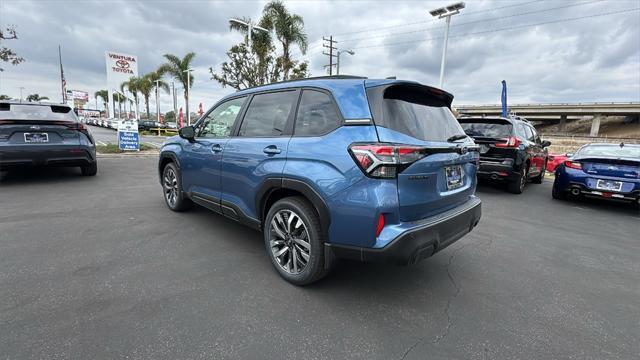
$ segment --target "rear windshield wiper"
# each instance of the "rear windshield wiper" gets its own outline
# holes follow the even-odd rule
[[[455,141],[464,139],[468,137],[468,135],[464,134],[457,134],[459,135],[454,135],[448,138],[447,141],[448,142],[453,142]]]

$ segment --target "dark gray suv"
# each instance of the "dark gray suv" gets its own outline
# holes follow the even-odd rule
[[[5,170],[15,167],[24,166],[80,166],[83,175],[88,176],[96,175],[97,171],[96,151],[94,139],[84,124],[80,122],[73,110],[68,105],[55,104],[1,101],[0,106],[0,169]]]

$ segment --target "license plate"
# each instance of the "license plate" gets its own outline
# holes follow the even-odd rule
[[[456,165],[454,166],[449,166],[445,167],[445,172],[448,190],[459,188],[463,185],[463,171],[461,165]]]
[[[49,141],[48,134],[49,133],[24,133],[24,138],[25,142],[30,143],[45,143]]]
[[[600,190],[613,191],[620,191],[622,186],[622,182],[608,180],[598,179],[596,184],[596,188]]]

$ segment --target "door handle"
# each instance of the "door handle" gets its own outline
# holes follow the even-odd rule
[[[220,144],[214,144],[213,146],[212,144],[211,150],[212,152],[217,153],[222,151],[223,150]]]
[[[263,152],[270,155],[276,154],[280,154],[281,152],[280,148],[279,150],[275,145],[269,145],[263,149]]]

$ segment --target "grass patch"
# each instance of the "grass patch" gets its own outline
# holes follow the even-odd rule
[[[117,144],[109,144],[105,145],[96,145],[96,151],[99,153],[116,153],[135,152],[133,151],[122,151],[119,149]],[[154,150],[155,148],[153,146],[144,143],[140,144],[140,151],[150,150]]]

